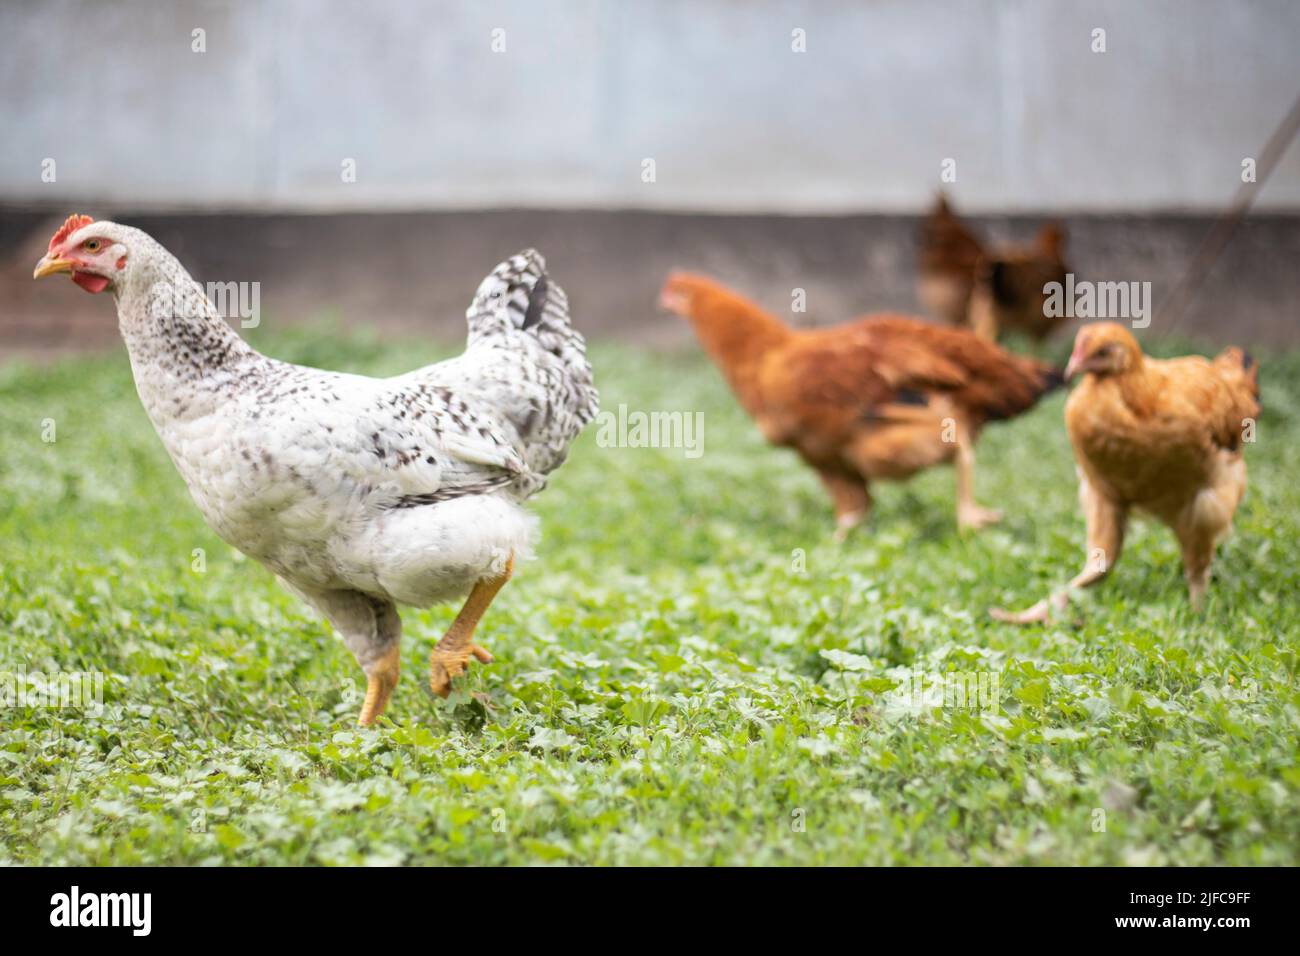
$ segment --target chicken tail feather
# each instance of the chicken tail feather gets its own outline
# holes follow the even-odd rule
[[[982,387],[972,389],[972,404],[983,411],[985,420],[994,421],[1010,419],[1031,409],[1044,397],[1065,384],[1064,370],[1034,360],[1004,353],[1005,362],[991,372],[988,381],[980,383]]]
[[[513,330],[530,331],[541,339],[551,335],[572,335],[566,294],[560,286],[549,279],[544,258],[535,249],[527,249],[499,263],[480,285],[466,315],[472,337]]]
[[[598,395],[593,385],[591,365],[587,358],[584,338],[571,323],[568,298],[563,288],[548,276],[545,259],[534,249],[527,249],[502,261],[484,278],[466,312],[469,348],[481,343],[496,345],[511,339],[518,345],[520,334],[533,338],[543,351],[555,357],[563,367],[555,398],[572,418],[575,428],[563,441],[568,442],[581,427],[594,418],[598,408]]]

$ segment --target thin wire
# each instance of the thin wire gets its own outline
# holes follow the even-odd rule
[[[1175,328],[1192,297],[1210,271],[1270,175],[1300,128],[1300,97],[1297,97],[1290,110],[1269,139],[1259,157],[1256,169],[1256,182],[1242,182],[1230,206],[1201,243],[1188,269],[1157,311],[1158,327],[1165,332]]]

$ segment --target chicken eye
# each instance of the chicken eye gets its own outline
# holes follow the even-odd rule
[[[85,250],[91,252],[95,252],[99,250],[101,246],[101,241],[97,239],[90,239],[85,242],[84,245]]]

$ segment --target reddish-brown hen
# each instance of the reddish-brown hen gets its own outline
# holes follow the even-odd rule
[[[1119,558],[1129,514],[1134,508],[1152,515],[1173,529],[1179,541],[1191,602],[1199,609],[1207,586],[1211,561],[1218,541],[1226,535],[1248,484],[1242,446],[1252,433],[1259,413],[1257,367],[1239,348],[1228,348],[1212,361],[1198,356],[1161,360],[1145,357],[1129,330],[1114,322],[1090,324],[1079,330],[1066,376],[1084,375],[1066,405],[1066,425],[1078,465],[1080,502],[1087,522],[1087,558],[1084,570],[1071,581],[1070,588],[1085,587],[1103,578]],[[1068,589],[1016,614],[994,610],[994,617],[1018,623],[1040,622],[1069,601]]]
[[[1045,315],[1045,284],[1064,281],[1068,269],[1063,261],[1064,231],[1058,224],[1045,225],[1034,243],[989,251],[953,212],[942,193],[921,232],[918,295],[928,312],[950,324],[970,328],[982,337],[994,341],[1003,330],[1019,330],[1037,339],[1048,337],[1065,318]]]
[[[1045,363],[1011,354],[965,330],[941,327],[908,316],[880,315],[824,329],[796,330],[720,284],[701,276],[674,272],[662,289],[661,305],[689,319],[703,345],[723,373],[740,402],[769,442],[794,449],[818,474],[834,502],[839,538],[865,518],[871,505],[868,483],[876,479],[905,479],[925,468],[952,460],[957,468],[958,521],[962,528],[977,528],[1000,519],[1000,513],[979,507],[974,500],[974,444],[981,429],[988,421],[1009,418],[1026,410],[1062,379]]]

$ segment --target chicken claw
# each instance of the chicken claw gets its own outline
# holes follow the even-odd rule
[[[989,509],[973,504],[959,506],[958,517],[959,528],[964,531],[976,531],[993,524],[1000,522],[1003,518],[1003,511],[995,509]]]
[[[1061,592],[1043,599],[1023,611],[1013,612],[1000,608],[990,608],[989,613],[992,618],[1001,622],[1022,625],[1050,622],[1054,612],[1064,611],[1069,602],[1069,592]]]
[[[839,515],[836,520],[836,528],[833,539],[836,544],[844,544],[852,531],[862,523],[866,515],[865,510],[851,513]]]
[[[452,680],[466,672],[472,657],[485,665],[494,659],[487,650],[475,644],[471,644],[462,649],[447,649],[440,646],[434,648],[431,659],[430,690],[444,699],[450,695]]]

